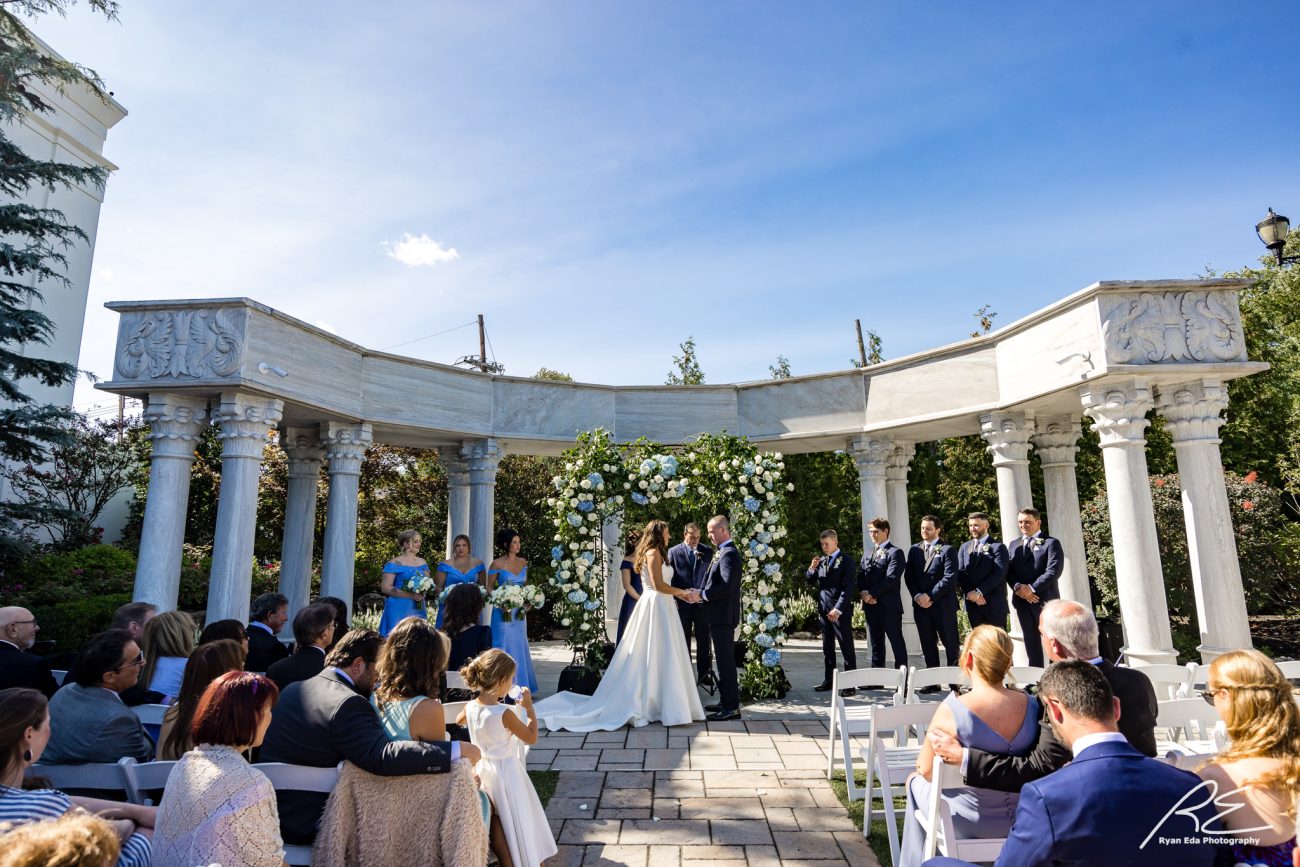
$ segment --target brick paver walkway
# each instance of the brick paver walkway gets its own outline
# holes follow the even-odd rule
[[[669,867],[804,865],[826,867],[879,864],[826,780],[827,695],[809,689],[821,676],[820,646],[796,641],[785,652],[786,670],[796,687],[784,700],[745,707],[744,721],[669,727],[658,725],[584,734],[544,731],[529,756],[529,767],[561,771],[558,788],[546,810],[560,850],[547,866],[618,865]],[[534,659],[543,693],[552,691],[568,655],[560,644],[535,644]]]

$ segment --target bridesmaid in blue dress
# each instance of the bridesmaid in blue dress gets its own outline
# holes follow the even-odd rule
[[[642,581],[631,559],[634,553],[640,533],[633,532],[628,536],[625,546],[625,556],[620,565],[620,575],[625,593],[621,604],[618,620],[616,639],[616,644],[620,642],[632,613],[643,591]]]
[[[526,616],[522,613],[516,614],[513,621],[506,621],[500,610],[494,607],[492,612],[491,627],[494,646],[507,652],[516,662],[516,684],[529,688],[534,693],[539,692],[528,643]],[[527,580],[527,562],[520,557],[521,539],[515,530],[507,528],[499,531],[496,539],[497,547],[505,551],[506,555],[493,561],[487,573],[487,586],[490,593],[500,584],[525,584]]]
[[[385,638],[402,619],[411,616],[427,618],[425,598],[422,594],[414,593],[404,589],[415,576],[428,576],[429,570],[427,562],[418,556],[422,541],[420,534],[414,530],[405,530],[398,537],[399,556],[385,564],[381,580],[381,592],[386,598],[378,632]]]
[[[482,561],[471,556],[471,543],[469,537],[462,534],[455,537],[452,546],[452,558],[438,563],[435,577],[437,581],[436,591],[440,596],[446,589],[459,584],[479,584],[485,571]],[[444,606],[440,603],[436,617],[435,626],[439,629],[443,628]]]

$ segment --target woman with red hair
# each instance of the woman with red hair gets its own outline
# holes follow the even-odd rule
[[[210,864],[219,863],[227,867],[280,867],[285,863],[275,792],[266,776],[248,764],[241,753],[262,743],[279,693],[277,686],[264,675],[232,670],[212,681],[199,700],[190,729],[190,740],[196,747],[183,755],[171,773],[157,818],[153,850],[153,865]]]

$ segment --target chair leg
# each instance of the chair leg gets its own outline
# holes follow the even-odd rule
[[[844,755],[844,764],[849,801],[857,800],[861,792],[856,783],[853,764],[852,749],[847,729],[842,726],[840,728],[841,744]]]
[[[899,852],[900,842],[898,838],[897,818],[894,803],[894,794],[892,786],[888,781],[887,769],[882,769],[882,794],[883,812],[886,825],[886,830],[892,864],[897,865],[899,860]]]
[[[829,736],[828,763],[826,775],[828,780],[832,778],[835,762],[834,754],[835,750],[836,722],[835,710],[833,706],[832,709],[829,730]]]

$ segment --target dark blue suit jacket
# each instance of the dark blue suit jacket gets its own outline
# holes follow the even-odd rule
[[[1005,584],[1009,563],[1006,546],[988,535],[979,540],[968,540],[961,545],[958,556],[958,565],[962,595],[978,589],[987,600],[1005,598]],[[981,552],[980,548],[986,544],[988,548],[987,552]]]
[[[697,546],[697,552],[693,574],[689,549],[683,542],[668,549],[667,556],[668,564],[674,569],[671,585],[681,589],[702,588],[713,556],[713,549],[702,544]]]
[[[907,555],[905,579],[908,590],[913,599],[919,594],[927,594],[937,601],[954,598],[958,587],[957,550],[941,540],[937,544],[941,546],[932,558],[928,568],[925,562],[924,543],[918,543],[912,546]]]
[[[851,599],[850,594],[854,593],[856,581],[856,564],[848,554],[841,550],[836,552],[834,566],[829,569],[823,555],[821,563],[815,568],[807,570],[806,578],[817,583],[818,594],[819,614],[826,615],[833,609],[837,609],[844,613],[851,613]]]
[[[1062,572],[1064,563],[1063,552],[1060,542],[1055,538],[1040,534],[1037,538],[1041,543],[1037,545],[1031,544],[1029,552],[1021,554],[1025,541],[1022,536],[1011,543],[1008,550],[1009,564],[1006,583],[1014,590],[1016,584],[1030,585],[1043,602],[1059,598],[1058,580]],[[1013,601],[1022,602],[1018,596]]]
[[[704,598],[703,604],[705,622],[715,625],[738,625],[740,621],[741,599],[741,582],[743,575],[740,552],[731,540],[721,546],[708,567],[702,590]]]
[[[861,562],[858,578],[858,592],[865,591],[878,600],[877,605],[881,613],[902,613],[901,587],[906,570],[906,558],[903,550],[887,540],[879,548],[881,555],[878,559],[873,559],[871,554],[865,554]],[[864,608],[869,612],[872,606],[864,604]]]
[[[1104,742],[1087,748],[1064,768],[1023,787],[1012,831],[996,863],[996,867],[1045,867],[1049,865],[1122,865],[1207,867],[1215,861],[1215,847],[1204,843],[1183,844],[1183,837],[1198,837],[1199,826],[1209,833],[1224,833],[1212,820],[1216,807],[1194,809],[1210,795],[1196,775],[1142,755],[1126,742]],[[965,864],[957,859],[945,858],[927,860],[926,866]],[[1171,815],[1177,810],[1198,816]],[[1161,837],[1180,842],[1161,843]]]

